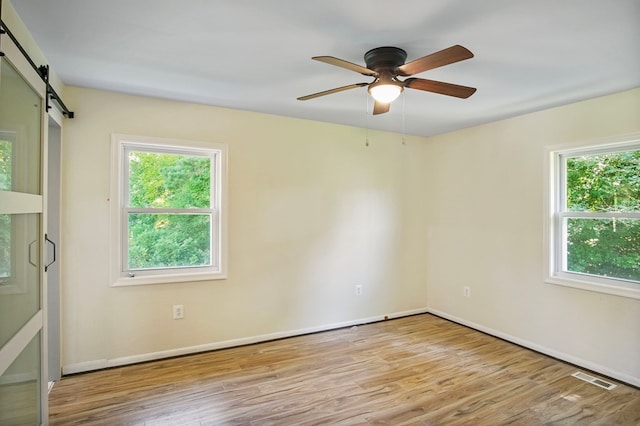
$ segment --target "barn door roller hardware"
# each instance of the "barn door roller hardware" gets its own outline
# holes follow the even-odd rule
[[[6,25],[4,21],[0,20],[0,36],[7,34],[28,62],[41,78],[46,85],[46,90],[47,94],[46,99],[46,107],[47,111],[51,108],[50,101],[54,101],[59,107],[66,118],[74,118],[74,112],[69,110],[55,90],[50,84],[49,77],[49,65],[37,66]],[[0,51],[0,57],[5,55],[2,51]],[[0,10],[1,8],[1,0],[0,1]]]

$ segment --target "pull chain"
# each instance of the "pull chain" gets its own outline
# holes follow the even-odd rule
[[[405,140],[405,95],[403,92],[402,97],[402,145],[406,145]]]
[[[365,146],[369,148],[369,112],[368,114],[369,106],[369,97],[368,93],[365,93],[365,103],[366,101],[365,108]]]

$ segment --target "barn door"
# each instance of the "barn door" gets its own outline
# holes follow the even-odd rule
[[[0,40],[0,108],[0,425],[34,425],[47,423],[46,392],[46,332],[45,321],[46,291],[44,269],[44,240],[45,226],[43,165],[46,157],[46,151],[43,142],[46,130],[43,126],[45,85],[8,37],[2,36]]]

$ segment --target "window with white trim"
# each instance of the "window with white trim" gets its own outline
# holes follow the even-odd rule
[[[114,134],[112,138],[113,169],[112,174],[112,261],[114,285],[129,285],[208,280],[226,278],[225,188],[226,145],[218,144]]]
[[[550,191],[549,242],[549,272],[547,282],[640,299],[640,137],[633,136],[624,141],[595,146],[557,150],[551,151],[552,178]]]

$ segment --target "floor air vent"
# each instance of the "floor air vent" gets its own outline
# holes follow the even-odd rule
[[[617,385],[598,378],[582,372],[575,372],[572,376],[590,383],[605,389],[609,390],[614,389]]]

